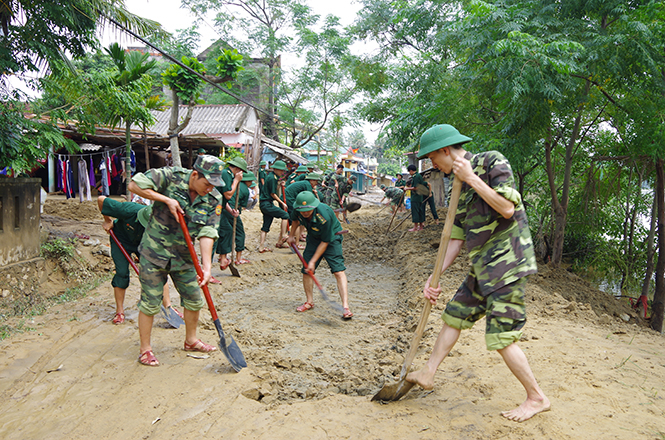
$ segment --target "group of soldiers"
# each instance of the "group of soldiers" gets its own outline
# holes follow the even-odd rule
[[[527,277],[538,270],[521,194],[517,191],[509,162],[498,150],[472,154],[463,147],[473,139],[461,134],[451,124],[434,125],[421,136],[419,158],[428,157],[437,169],[445,173],[454,173],[457,184],[454,195],[459,204],[456,211],[450,213],[447,252],[442,257],[442,272],[451,266],[465,246],[471,265],[469,273],[447,305],[442,315],[443,324],[429,358],[423,367],[406,375],[405,380],[426,389],[433,388],[435,372],[454,347],[462,331],[485,316],[485,342],[488,350],[497,351],[526,392],[526,400],[516,408],[502,413],[507,419],[521,422],[550,409],[550,403],[538,384],[524,353],[518,346],[526,320],[524,291]],[[162,305],[167,277],[171,278],[181,298],[186,329],[183,348],[187,351],[210,352],[217,348],[198,340],[196,333],[199,313],[204,304],[200,288],[210,281],[214,242],[218,240],[217,250],[225,251],[228,240],[228,220],[236,222],[242,206],[241,181],[250,187],[255,178],[242,158],[234,158],[226,164],[214,156],[200,155],[192,170],[176,167],[154,169],[135,175],[128,188],[132,192],[152,202],[151,207],[138,210],[120,209],[107,198],[100,201],[106,230],[124,230],[125,238],[133,238],[140,265],[141,296],[138,305],[139,313],[140,363],[149,366],[159,366],[150,342],[153,319]],[[301,227],[307,230],[302,283],[308,300],[296,310],[302,312],[313,309],[312,276],[322,259],[326,260],[336,279],[346,319],[353,317],[348,305],[347,281],[342,250],[343,231],[334,207],[344,205],[347,186],[354,182],[343,177],[343,166],[324,179],[310,169],[295,172],[297,177],[287,186],[286,163],[277,159],[268,171],[259,171],[260,207],[263,217],[261,247],[275,217],[283,220],[278,245],[289,245],[295,250],[302,238]],[[403,188],[412,191],[412,212],[417,202],[413,231],[421,230],[424,218],[422,194],[417,194],[424,183],[414,167],[409,166],[412,182]],[[192,237],[199,240],[202,265],[201,276],[197,276],[179,219],[182,215]],[[424,284],[424,298],[434,306],[442,292],[441,286],[432,284],[432,277]],[[117,273],[112,283],[123,296],[129,278]],[[125,314],[117,311],[113,323],[121,324]],[[107,224],[112,216],[118,218],[112,228]],[[111,250],[117,266],[118,253]],[[222,266],[226,256],[219,255]],[[224,212],[225,226],[220,218]]]

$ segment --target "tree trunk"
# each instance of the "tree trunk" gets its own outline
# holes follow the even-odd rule
[[[654,241],[657,222],[658,203],[657,198],[657,191],[654,191],[654,196],[651,217],[650,229],[647,241],[647,251],[646,272],[642,287],[641,296],[647,296],[649,289],[651,279],[653,275],[654,267]]]
[[[658,258],[656,266],[656,273],[655,292],[652,307],[651,328],[659,332],[663,332],[663,323],[665,308],[665,255],[662,251],[665,246],[665,186],[664,163],[664,159],[657,159],[656,164],[656,194],[658,206],[658,243],[659,247]]]
[[[145,159],[146,167],[146,171],[150,169],[149,151],[147,137],[147,133],[145,124],[143,124],[143,131],[144,147]]]
[[[169,139],[170,147],[174,166],[182,167],[179,147],[178,136],[179,131],[177,130],[178,126],[179,108],[179,99],[175,92],[171,91],[173,104],[172,104],[169,122],[169,128],[167,132]]]
[[[131,168],[131,154],[132,150],[131,143],[131,124],[128,120],[126,123],[126,142],[125,165],[125,175],[126,191],[127,201],[131,201],[131,194],[129,190],[129,183],[132,177]]]
[[[272,56],[269,61],[268,68],[268,107],[267,136],[274,140],[279,140],[276,132],[274,123],[275,115],[275,92],[274,69],[275,61]]]

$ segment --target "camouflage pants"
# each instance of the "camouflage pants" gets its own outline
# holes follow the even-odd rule
[[[522,278],[495,291],[486,296],[481,296],[474,276],[470,274],[447,305],[442,317],[443,321],[450,326],[461,330],[471,328],[475,322],[486,316],[486,330],[485,335],[487,350],[497,350],[502,349],[519,340],[522,334],[521,329],[526,322],[526,316],[524,298],[524,291],[526,284],[526,279]]]
[[[166,268],[162,268],[152,263],[142,256],[140,258],[140,273],[139,277],[141,284],[141,297],[138,303],[138,309],[145,314],[149,316],[153,316],[159,312],[163,297],[163,289],[169,274],[181,298],[181,306],[192,311],[198,311],[202,309],[205,304],[201,293],[201,289],[198,284],[196,271],[193,267],[182,270],[170,270],[170,262]]]

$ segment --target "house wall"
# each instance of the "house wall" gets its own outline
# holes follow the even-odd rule
[[[36,178],[0,178],[0,267],[13,263],[31,259],[39,256],[40,252],[39,228],[40,222],[40,188],[41,180]]]

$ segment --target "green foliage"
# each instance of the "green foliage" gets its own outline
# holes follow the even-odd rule
[[[75,249],[75,240],[71,239],[68,240],[59,238],[54,238],[54,239],[47,241],[40,246],[40,255],[44,258],[51,258],[59,260],[68,260],[74,257]]]
[[[199,98],[202,84],[202,80],[194,73],[176,64],[171,64],[162,75],[163,83],[174,91],[180,100],[184,103],[188,103],[195,101]],[[181,62],[194,71],[202,75],[206,72],[205,67],[194,57],[187,57],[183,56]]]
[[[236,79],[240,71],[244,70],[243,63],[243,56],[235,49],[231,50],[225,49],[221,55],[216,58],[217,64],[217,76],[224,78],[229,78],[232,80]],[[232,87],[232,82],[227,82],[226,84],[228,88]]]
[[[399,164],[383,162],[384,163],[379,163],[377,167],[377,172],[382,174],[391,176],[395,176],[396,174],[401,172],[402,168]]]

